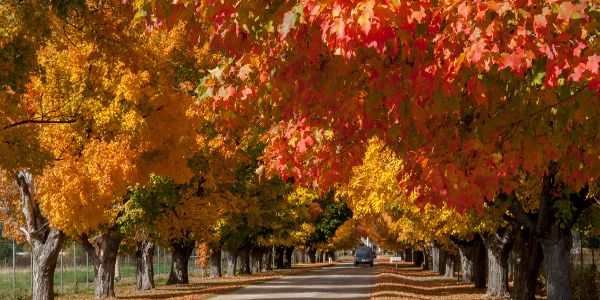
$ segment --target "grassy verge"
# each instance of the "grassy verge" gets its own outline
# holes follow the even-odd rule
[[[225,293],[244,286],[278,278],[285,275],[296,274],[313,270],[328,264],[297,264],[291,269],[275,270],[264,273],[231,277],[215,278],[203,277],[199,274],[190,273],[190,284],[166,286],[167,275],[163,274],[155,276],[156,289],[149,291],[136,291],[134,285],[134,277],[128,277],[116,284],[116,294],[118,299],[204,299],[216,295]],[[93,290],[80,291],[76,293],[58,294],[56,299],[89,299],[93,298]]]

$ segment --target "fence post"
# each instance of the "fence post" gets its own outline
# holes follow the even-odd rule
[[[32,296],[33,294],[33,288],[34,284],[33,282],[34,278],[33,273],[33,252],[31,249],[30,258],[30,271],[31,277],[30,275],[31,281],[31,286]]]
[[[76,289],[77,285],[77,277],[76,260],[76,245],[74,241],[73,243],[73,275],[74,283],[73,281],[74,286],[74,290]]]
[[[63,277],[64,268],[63,263],[63,252],[61,248],[61,251],[59,253],[60,257],[61,271],[60,281],[61,285],[61,292],[64,292]]]
[[[16,253],[15,255],[16,247],[14,239],[13,241],[12,250],[12,254],[13,272],[12,280],[13,290],[13,298],[16,298]]]
[[[89,255],[86,250],[86,289],[90,288],[89,287]]]

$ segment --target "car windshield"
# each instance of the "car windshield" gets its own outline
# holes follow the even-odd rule
[[[362,255],[360,256],[370,255],[372,251],[371,248],[367,247],[361,247],[356,249],[356,255]]]

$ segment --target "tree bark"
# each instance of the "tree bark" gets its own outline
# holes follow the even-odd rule
[[[119,282],[121,278],[121,272],[120,274],[121,266],[120,268],[121,262],[121,258],[118,254],[115,263],[115,282]]]
[[[413,262],[413,258],[412,255],[413,257],[412,249],[406,249],[405,252],[405,261],[408,262]]]
[[[313,247],[311,246],[307,246],[307,251],[306,249],[307,257],[307,262],[310,263],[316,263],[316,254],[317,250]]]
[[[294,247],[292,246],[290,247],[286,247],[284,251],[284,268],[291,268],[292,264],[292,257],[294,249]]]
[[[115,265],[122,236],[114,226],[106,232],[94,238],[91,242],[86,234],[82,235],[81,240],[84,248],[91,259],[94,266],[95,279],[94,280],[94,289],[95,297],[100,298],[115,297],[114,289],[115,269]]]
[[[306,264],[306,248],[303,248],[299,250],[300,252],[299,258],[299,262],[304,264],[305,262]]]
[[[482,238],[477,233],[471,241],[465,241],[452,238],[451,239],[459,251],[461,274],[461,282],[470,282],[474,283],[476,288],[485,288],[486,284],[487,264],[487,253]]]
[[[136,250],[136,286],[137,290],[150,290],[155,288],[154,280],[153,259],[154,252],[155,248],[155,243],[148,241],[144,241],[142,242],[138,242]]]
[[[545,238],[541,240],[541,246],[543,253],[543,262],[547,283],[547,295],[548,299],[571,299],[570,276],[570,262],[571,238],[571,233],[569,229],[562,229],[559,225],[553,224],[550,230],[550,234]]]
[[[422,267],[423,265],[424,259],[424,255],[422,251],[417,251],[413,252],[415,257],[414,262],[416,267]]]
[[[444,252],[442,248],[436,245],[432,245],[431,248],[431,270],[434,272],[438,272],[442,276],[445,272],[445,261]]]
[[[231,250],[233,251],[228,251],[227,260],[228,265],[227,268],[227,276],[234,276],[236,275],[236,271],[238,256],[237,250]]]
[[[221,255],[222,257],[221,248],[217,246],[211,249],[211,253],[209,259],[209,263],[210,273],[211,277],[216,278],[220,277],[222,276]]]
[[[173,250],[172,254],[171,271],[168,279],[166,285],[180,284],[189,284],[188,266],[188,262],[191,255],[193,251],[195,245],[195,241],[186,238],[184,239],[171,240],[171,246]]]
[[[444,256],[445,256],[445,268],[444,276],[449,278],[453,278],[455,270],[456,264],[456,256],[452,254],[449,252],[445,252]]]
[[[511,293],[511,298],[515,300],[534,300],[535,296],[537,280],[538,275],[543,256],[541,246],[539,242],[531,233],[527,228],[520,228],[520,226],[516,226],[515,231],[515,242],[513,248],[513,256],[514,284]]]
[[[570,280],[570,267],[571,229],[584,210],[598,201],[598,197],[588,197],[589,185],[584,185],[579,191],[565,193],[567,184],[557,179],[558,168],[555,163],[551,163],[542,179],[542,187],[538,212],[526,212],[519,200],[509,201],[509,195],[501,194],[498,200],[510,203],[509,210],[511,214],[509,218],[532,232],[542,246],[544,270],[546,274],[547,292],[548,299],[571,299]],[[557,205],[560,201],[568,201],[570,206]],[[518,198],[514,194],[510,198]],[[562,216],[569,216],[566,218],[558,218]]]
[[[285,267],[284,264],[284,257],[285,247],[281,246],[276,246],[275,249],[275,267],[278,269],[282,269]]]
[[[263,256],[264,248],[255,248],[251,250],[250,255],[251,272],[254,273],[258,273],[262,272],[262,268],[263,264],[262,259],[263,261]]]
[[[273,261],[273,251],[272,247],[270,248],[265,250],[265,254],[263,259],[264,269],[264,270],[269,271],[273,270],[272,269]]]
[[[35,200],[32,175],[27,172],[20,172],[17,177],[16,181],[21,195],[22,211],[25,221],[25,227],[19,227],[32,247],[33,265],[32,264],[33,280],[32,300],[50,300],[54,299],[54,289],[53,282],[57,259],[65,239],[65,235],[63,232],[50,227],[48,219],[42,214],[38,204]],[[19,224],[15,221],[15,225]]]
[[[240,270],[240,274],[251,274],[250,263],[250,248],[247,246],[245,246],[239,251],[241,268]]]
[[[487,235],[484,241],[487,250],[488,264],[488,276],[486,296],[491,297],[508,297],[508,259],[512,245],[512,232],[508,229],[501,229],[495,233]]]
[[[431,261],[432,259],[430,249],[429,250],[426,246],[425,249],[423,251],[423,255],[422,268],[425,270],[431,269]]]

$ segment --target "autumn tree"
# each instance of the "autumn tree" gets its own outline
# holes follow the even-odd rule
[[[470,2],[388,1],[278,2],[266,8],[249,1],[215,1],[198,5],[189,1],[175,5],[182,11],[200,8],[195,17],[199,20],[211,20],[221,35],[215,35],[214,45],[225,49],[241,62],[255,56],[258,61],[248,66],[255,71],[242,82],[234,80],[235,71],[211,89],[217,93],[207,95],[216,108],[230,119],[240,112],[256,112],[257,120],[270,124],[271,128],[264,159],[267,171],[293,177],[300,182],[326,187],[347,178],[352,166],[358,164],[365,150],[364,141],[378,135],[400,155],[415,175],[406,186],[409,190],[426,184],[431,191],[420,194],[420,200],[433,203],[444,201],[456,209],[481,211],[484,203],[504,193],[510,194],[519,183],[513,180],[516,173],[524,171],[543,180],[539,214],[542,226],[535,226],[536,220],[517,217],[518,223],[534,230],[542,245],[549,297],[570,298],[568,280],[558,274],[568,274],[567,258],[570,222],[561,228],[562,202],[569,203],[575,217],[592,202],[586,187],[598,174],[596,102],[599,96],[597,31],[598,13],[597,2],[591,1]],[[171,7],[170,3],[152,0],[156,7]],[[517,205],[512,214],[522,216]]]
[[[145,183],[151,173],[167,175],[180,182],[186,182],[193,173],[187,168],[185,158],[195,147],[193,118],[187,118],[186,111],[195,102],[184,87],[180,87],[176,73],[166,58],[174,53],[171,42],[180,31],[176,30],[148,35],[138,25],[132,24],[133,14],[130,6],[124,2],[116,5],[91,1],[70,7],[52,21],[46,43],[37,50],[36,57],[41,72],[31,76],[27,95],[39,100],[32,103],[33,117],[42,116],[47,112],[70,117],[69,122],[51,127],[47,126],[40,129],[38,135],[41,147],[50,153],[54,161],[45,168],[36,189],[40,210],[52,226],[72,236],[80,236],[94,263],[96,273],[95,292],[98,297],[113,296],[114,262],[121,238],[115,222],[129,191],[128,187],[140,183]],[[25,180],[27,189],[31,189],[30,180]]]

